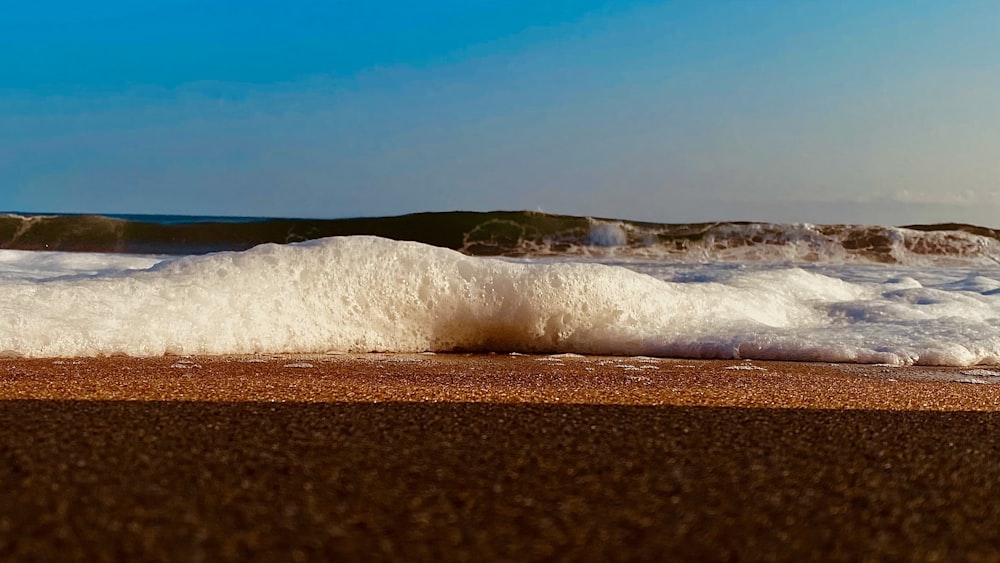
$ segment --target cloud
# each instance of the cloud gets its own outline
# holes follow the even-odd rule
[[[889,194],[885,194],[875,197],[875,201],[895,202],[909,204],[938,205],[973,206],[983,205],[992,206],[1000,205],[1000,191],[980,191],[969,189],[954,191],[944,190],[920,190],[902,189]]]

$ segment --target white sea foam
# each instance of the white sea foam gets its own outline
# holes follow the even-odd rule
[[[624,225],[619,222],[612,222],[591,220],[588,238],[588,244],[597,247],[614,247],[627,245],[628,240]]]
[[[753,267],[705,264],[629,263],[630,268],[583,262],[530,262],[469,257],[449,250],[370,237],[346,237],[289,245],[264,245],[248,251],[171,259],[106,255],[65,255],[0,252],[0,352],[10,355],[58,357],[105,355],[304,353],[388,351],[399,352],[464,350],[837,361],[900,364],[970,365],[1000,361],[1000,269],[970,271],[869,266]]]
[[[57,252],[42,252],[11,250],[1,250],[0,255],[0,284],[7,280],[30,279],[44,279],[58,276],[91,275],[102,273],[113,273],[125,270],[138,270],[147,269],[163,261],[164,256],[114,254]]]
[[[669,225],[640,224],[602,219],[589,219],[589,235],[582,246],[561,249],[556,253],[607,258],[640,258],[663,261],[668,260],[730,262],[786,261],[846,264],[885,263],[920,266],[973,264],[979,266],[993,266],[1000,263],[1000,242],[991,236],[950,229],[934,230],[856,225],[834,225],[751,223],[732,223]],[[545,254],[545,249],[527,245],[522,251]]]

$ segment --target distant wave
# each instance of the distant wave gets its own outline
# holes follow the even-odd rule
[[[153,254],[198,254],[228,250],[244,250],[263,243],[290,243],[342,235],[374,235],[392,239],[421,242],[474,255],[525,257],[590,256],[602,258],[721,261],[865,262],[915,264],[979,261],[993,263],[1000,259],[1000,231],[985,227],[953,223],[897,227],[883,226],[787,224],[736,222],[668,224],[524,212],[460,212],[420,213],[390,217],[317,220],[309,219],[229,218],[166,216],[133,216],[0,214],[0,248],[8,249]]]

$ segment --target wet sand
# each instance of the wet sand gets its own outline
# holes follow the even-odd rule
[[[400,356],[396,355],[58,360],[0,359],[0,560],[517,560],[803,560],[1000,560],[1000,438],[1000,378],[989,368],[975,370],[755,362],[516,356]]]

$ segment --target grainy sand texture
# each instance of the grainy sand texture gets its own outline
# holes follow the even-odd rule
[[[0,360],[0,560],[77,561],[532,560],[1000,560],[1000,370],[559,356],[361,355]]]

